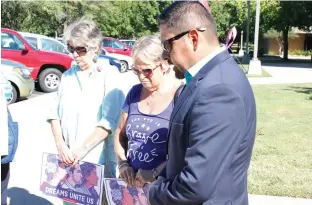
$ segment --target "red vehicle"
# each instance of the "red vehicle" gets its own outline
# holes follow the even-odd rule
[[[110,37],[104,37],[103,40],[103,46],[105,50],[109,53],[114,53],[119,54],[126,55],[131,57],[132,48],[126,44],[122,42],[117,39]]]
[[[38,82],[40,87],[42,91],[47,92],[52,92],[57,90],[61,79],[62,73],[70,67],[73,60],[71,56],[60,53],[55,52],[51,52],[40,50],[31,45],[17,32],[11,29],[1,28],[1,58],[7,59],[19,62],[25,65],[29,68],[31,72],[32,78]]]

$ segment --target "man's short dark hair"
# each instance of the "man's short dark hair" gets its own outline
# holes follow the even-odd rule
[[[162,12],[158,17],[158,21],[159,25],[166,24],[167,28],[174,31],[178,33],[197,28],[205,28],[209,31],[217,36],[216,26],[213,18],[209,12],[200,2],[196,1],[175,1]]]

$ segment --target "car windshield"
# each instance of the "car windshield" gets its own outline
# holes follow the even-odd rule
[[[24,49],[24,44],[18,37],[13,34],[7,33],[1,33],[1,48],[15,50],[20,50]]]
[[[113,41],[113,43],[112,47],[115,48],[124,49],[124,45],[121,43],[117,41]]]
[[[35,50],[38,50],[38,48],[30,44],[30,47]]]
[[[24,39],[30,46],[33,50],[38,50],[37,46],[34,46],[37,44],[34,44],[34,42],[30,40],[29,41],[26,37],[22,36],[23,39],[24,37]],[[16,36],[16,38],[17,38],[17,37]],[[18,40],[19,40],[19,39],[18,38]]]
[[[107,54],[106,50],[102,48],[101,51],[100,55],[106,55]]]
[[[41,41],[42,46],[42,50],[58,52],[66,54],[70,54],[69,53],[66,48],[65,45],[64,45],[61,43],[60,42],[49,39],[46,39],[42,38]]]
[[[124,41],[124,43],[125,43],[131,47],[133,47],[133,46],[135,42],[133,41]]]
[[[37,42],[37,38],[31,37],[27,37],[23,36],[24,38],[32,47],[37,49],[38,47]]]

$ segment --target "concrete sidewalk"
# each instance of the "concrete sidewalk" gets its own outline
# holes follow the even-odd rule
[[[17,151],[14,160],[11,164],[11,176],[9,184],[9,200],[11,205],[41,205],[62,204],[61,200],[55,199],[43,195],[39,192],[41,172],[42,152],[57,153],[52,133],[49,125],[46,121],[46,118],[54,97],[57,93],[52,93],[50,94],[46,94],[38,97],[13,104],[9,106],[13,119],[19,123],[19,142]]]
[[[311,64],[311,68],[301,67],[303,68],[295,67],[283,67],[267,66],[263,66],[261,67],[273,77],[250,77],[249,80],[252,85],[261,84],[285,84],[306,83],[312,83],[312,66]]]
[[[249,204],[252,205],[312,205],[312,199],[293,198],[287,197],[270,196],[264,195],[254,195],[250,194],[249,197]]]

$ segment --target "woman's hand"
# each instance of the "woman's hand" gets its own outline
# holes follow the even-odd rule
[[[119,167],[120,178],[121,178],[125,181],[127,185],[131,186],[135,186],[136,185],[135,180],[135,176],[133,168],[130,165],[126,163]]]
[[[82,147],[79,147],[75,148],[72,150],[72,154],[74,161],[72,165],[73,166],[74,166],[88,153],[86,149],[87,148]]]
[[[151,182],[154,180],[153,171],[154,170],[149,170],[139,169],[137,174],[136,175],[136,186],[140,188],[142,188],[146,183]]]
[[[71,151],[67,145],[66,146],[65,142],[64,142],[57,144],[57,148],[58,150],[59,156],[64,164],[67,165],[72,165],[73,161],[74,163],[74,158]]]

